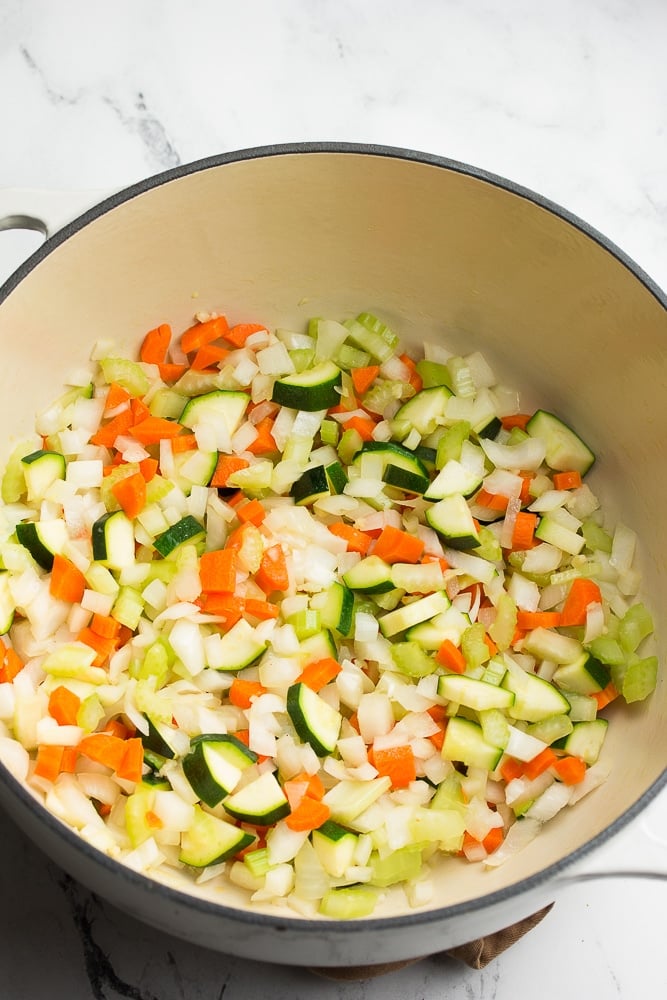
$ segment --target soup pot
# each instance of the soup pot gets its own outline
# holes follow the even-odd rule
[[[667,421],[667,299],[645,274],[602,235],[542,197],[481,170],[427,154],[375,146],[307,144],[262,148],[221,155],[160,174],[104,199],[51,237],[0,289],[0,398],[3,451],[33,426],[35,412],[54,398],[71,369],[87,361],[93,342],[107,337],[132,353],[146,330],[165,320],[184,330],[200,308],[298,329],[310,315],[342,317],[370,309],[400,333],[408,348],[439,340],[458,353],[482,350],[504,382],[521,388],[526,408],[539,402],[576,426],[598,457],[589,482],[615,514],[635,528],[641,540],[644,590],[654,610],[667,606],[667,471],[664,438]],[[0,766],[0,800],[4,809],[54,860],[87,886],[144,921],[175,935],[231,954],[296,965],[338,966],[396,961],[444,950],[517,921],[549,902],[569,880],[606,872],[666,875],[667,845],[645,823],[646,807],[667,781],[667,702],[664,674],[653,696],[639,705],[613,707],[604,757],[613,764],[608,782],[551,821],[531,844],[494,871],[447,861],[438,873],[434,901],[413,911],[392,890],[373,917],[354,921],[307,920],[284,908],[249,909],[240,897],[166,876],[146,877],[103,855],[43,808],[28,790]],[[0,226],[25,225],[48,230],[49,212],[60,222],[73,202],[15,195],[0,200]],[[666,629],[658,619],[659,655],[664,659]]]

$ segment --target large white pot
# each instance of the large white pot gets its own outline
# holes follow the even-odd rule
[[[132,351],[145,331],[163,320],[185,329],[197,308],[218,309],[233,317],[296,327],[311,315],[343,316],[365,308],[377,312],[415,347],[443,336],[455,350],[481,349],[508,382],[527,388],[526,404],[538,402],[569,416],[598,455],[591,483],[642,537],[646,593],[656,613],[663,657],[666,631],[659,613],[667,603],[667,304],[664,296],[637,267],[598,233],[538,196],[478,170],[428,155],[387,148],[313,144],[259,149],[220,156],[159,175],[107,199],[55,234],[0,290],[0,399],[4,448],[33,425],[35,411],[53,398],[71,367],[85,361],[94,340],[108,337]],[[562,882],[601,870],[646,870],[665,876],[667,844],[644,830],[636,818],[667,781],[667,701],[664,675],[647,703],[615,709],[604,753],[614,766],[607,784],[550,823],[534,843],[500,869],[488,872],[454,862],[443,866],[433,907],[410,912],[392,895],[375,917],[355,922],[306,921],[284,910],[250,911],[230,893],[222,904],[204,889],[146,879],[97,852],[37,804],[31,793],[0,767],[0,802],[46,852],[78,879],[122,908],[166,931],[221,951],[282,963],[330,966],[390,961],[433,953],[509,924],[552,900]],[[28,215],[36,226],[52,211],[60,219],[70,203],[16,199],[0,199],[0,217]]]

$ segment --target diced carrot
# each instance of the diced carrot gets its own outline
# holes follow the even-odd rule
[[[134,421],[131,409],[128,408],[118,414],[97,430],[90,441],[95,445],[106,447],[112,447],[117,437],[128,433]]]
[[[111,491],[125,514],[131,519],[136,518],[143,510],[146,504],[146,482],[140,471],[119,480],[112,485]]]
[[[131,410],[134,423],[136,424],[151,416],[150,409],[143,400],[135,396],[131,401]]]
[[[162,381],[168,384],[178,381],[187,370],[187,366],[185,364],[175,363],[163,363],[158,365],[159,374]]]
[[[168,324],[162,324],[147,333],[140,348],[139,354],[141,362],[152,364],[160,364],[165,361],[171,340],[172,333],[171,328]]]
[[[249,729],[239,730],[233,733],[234,737],[246,746],[250,745],[249,744]]]
[[[78,751],[77,747],[70,747],[68,746],[63,748],[63,753],[60,766],[61,773],[75,773],[78,756]]]
[[[444,727],[436,732],[431,734],[428,739],[434,746],[438,751],[441,751],[444,743],[445,733],[445,729]]]
[[[199,371],[217,366],[219,362],[225,359],[230,353],[228,349],[223,347],[212,344],[205,344],[198,349],[195,356],[192,361],[191,368]]]
[[[488,632],[483,635],[483,640],[487,647],[489,651],[490,657],[495,656],[498,651],[498,647],[491,637]]]
[[[319,691],[339,674],[342,669],[341,665],[332,657],[325,657],[308,663],[297,679],[297,681],[304,683],[310,688],[315,691]]]
[[[148,826],[153,829],[161,829],[163,826],[163,822],[159,816],[152,810],[148,809],[144,815],[145,821]]]
[[[371,543],[371,538],[368,534],[341,521],[328,525],[328,530],[333,534],[345,540],[347,544],[347,550],[365,555],[368,551]]]
[[[34,774],[47,780],[52,782],[56,780],[61,771],[61,767],[64,749],[64,746],[48,745],[41,744],[37,749],[36,766],[35,764]]]
[[[264,694],[267,690],[260,682],[241,678],[235,677],[228,692],[229,699],[232,705],[242,709],[249,709],[252,704],[252,699]]]
[[[419,562],[424,550],[424,542],[416,536],[387,524],[383,529],[374,546],[373,553],[389,563],[399,562],[414,563]]]
[[[582,478],[580,473],[576,470],[568,470],[554,473],[552,477],[554,488],[558,490],[567,490],[579,488],[582,484]]]
[[[412,358],[408,355],[404,353],[399,356],[400,360],[406,365],[410,372],[409,382],[416,392],[420,392],[423,387],[423,381],[417,370],[416,365]]]
[[[123,387],[114,382],[110,383],[108,392],[105,401],[105,414],[128,402],[131,397],[129,392]]]
[[[274,438],[272,432],[274,421],[273,417],[267,416],[256,425],[257,437],[248,445],[247,450],[255,455],[265,454],[277,451],[277,446]]]
[[[486,837],[482,840],[482,844],[487,852],[487,854],[493,853],[501,844],[504,838],[503,827],[494,827],[489,832]]]
[[[352,729],[359,733],[360,729],[357,712],[353,712],[348,719],[348,722]]]
[[[121,767],[126,753],[126,745],[125,741],[113,735],[102,733],[94,733],[83,738],[78,745],[79,753],[98,763],[108,767],[115,772]]]
[[[369,760],[376,769],[379,775],[389,777],[393,788],[404,788],[416,779],[416,767],[414,754],[411,746],[407,744],[389,748],[376,750],[372,747],[369,751]]]
[[[104,638],[113,639],[117,639],[119,635],[121,626],[119,622],[111,616],[95,613],[90,623],[90,628],[98,635]]]
[[[227,341],[238,348],[243,347],[249,336],[258,332],[265,331],[266,327],[262,324],[250,323],[239,323],[228,329],[224,336]]]
[[[286,558],[281,545],[277,544],[266,549],[262,557],[259,569],[255,575],[255,582],[267,595],[277,591],[285,591],[289,586],[289,577]]]
[[[196,323],[181,335],[180,344],[182,351],[186,354],[190,354],[198,350],[205,344],[209,344],[218,339],[226,337],[229,329],[226,317],[219,316],[201,323]]]
[[[296,832],[303,832],[318,829],[330,818],[331,813],[329,807],[321,801],[305,794],[298,805],[285,819],[285,823],[288,828]]]
[[[379,373],[380,369],[378,365],[371,365],[364,367],[356,368],[352,369],[350,373],[355,391],[358,396],[363,396],[370,387]]]
[[[140,782],[143,770],[144,754],[144,750],[142,741],[140,737],[134,737],[124,741],[124,753],[120,763],[115,769],[117,777],[123,779],[134,782]]]
[[[513,780],[522,776],[524,772],[524,764],[512,757],[507,757],[502,763],[500,767],[500,772],[504,781],[508,783]]]
[[[81,702],[80,698],[73,692],[61,684],[50,693],[48,704],[48,709],[49,713],[56,721],[60,725],[77,725],[77,715]]]
[[[182,429],[182,425],[175,421],[165,418],[157,417],[150,415],[132,426],[130,430],[131,435],[142,444],[146,445],[157,444],[164,439],[172,439],[178,435]]]
[[[371,419],[355,415],[346,420],[343,425],[346,430],[352,429],[356,431],[365,442],[373,440],[373,432],[377,424]]]
[[[552,611],[525,611],[519,610],[517,613],[517,625],[521,630],[530,631],[537,628],[555,628],[561,625],[561,613]]]
[[[306,793],[315,799],[320,800],[323,798],[326,792],[325,786],[317,773],[311,775],[306,772],[303,772],[288,781],[296,783],[305,783],[306,787]],[[286,787],[289,782],[285,781],[284,786]]]
[[[238,507],[237,518],[243,523],[249,522],[259,526],[266,517],[266,510],[259,500],[256,498]]]
[[[99,635],[89,627],[86,627],[78,633],[77,640],[84,643],[94,650],[97,654],[93,662],[94,666],[104,666],[111,655],[116,649],[118,645],[117,640],[103,637]]]
[[[505,511],[509,503],[509,497],[503,494],[494,494],[483,488],[480,489],[475,498],[475,502],[486,508],[499,511]]]
[[[598,711],[600,711],[617,698],[619,693],[613,682],[610,681],[603,690],[593,693],[592,697],[594,697],[597,703]]]
[[[532,474],[524,474],[521,476],[522,480],[522,485],[519,498],[522,504],[527,504],[531,498],[530,489],[534,475]]]
[[[536,514],[526,511],[518,511],[515,522],[512,535],[511,548],[514,550],[525,550],[531,548],[534,543],[534,535],[538,522],[538,518]]]
[[[187,451],[192,451],[197,449],[198,447],[197,439],[195,434],[180,434],[171,440],[172,454],[181,454]]]
[[[12,681],[24,667],[25,665],[13,648],[9,647],[4,649],[2,661],[0,667],[0,683],[7,683]],[[0,653],[5,645],[0,642]]]
[[[129,735],[129,730],[121,720],[117,718],[113,718],[107,722],[102,732],[104,732],[117,737],[123,740],[127,740]]]
[[[504,416],[501,418],[501,422],[504,429],[510,430],[516,427],[525,430],[527,423],[531,419],[531,415],[518,413]]]
[[[572,785],[581,783],[586,775],[587,765],[581,758],[573,756],[566,756],[556,760],[552,767],[560,779],[564,783],[568,785]]]
[[[219,454],[217,464],[210,485],[216,488],[227,488],[229,476],[236,472],[249,467],[248,460],[234,455]]]
[[[245,600],[228,594],[211,594],[205,596],[204,600],[199,602],[206,614],[211,614],[224,619],[226,628],[229,629],[240,620],[245,611]]]
[[[232,494],[225,497],[225,502],[230,506],[235,508],[244,501],[246,500],[246,496],[244,492],[239,489]]]
[[[465,659],[460,649],[449,639],[445,639],[441,644],[435,656],[436,661],[450,670],[457,673],[464,673],[466,668]]]
[[[558,759],[551,747],[547,747],[525,764],[523,769],[523,773],[529,780],[533,780],[554,764]]]
[[[446,706],[438,704],[436,704],[427,709],[427,713],[434,721],[440,725],[444,725],[448,718]]]
[[[592,580],[582,577],[578,577],[573,580],[561,613],[561,626],[566,627],[586,624],[587,610],[590,604],[601,603],[602,599],[599,586]]]
[[[237,560],[236,552],[232,549],[223,549],[204,552],[200,558],[199,569],[202,590],[204,594],[214,593],[233,594],[236,588]]]
[[[54,598],[71,603],[77,603],[81,601],[86,585],[85,577],[78,567],[64,556],[60,554],[55,554],[49,584],[49,592]]]
[[[277,618],[279,614],[279,607],[275,604],[264,600],[251,598],[246,598],[244,604],[244,612],[249,617],[261,620],[268,620]]]
[[[158,459],[150,457],[142,460],[138,463],[140,472],[146,483],[149,483],[157,473],[159,467],[159,463]]]

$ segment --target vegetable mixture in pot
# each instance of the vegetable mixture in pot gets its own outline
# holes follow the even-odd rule
[[[103,852],[144,873],[175,867],[219,888],[222,902],[230,882],[247,890],[249,902],[284,904],[302,915],[347,918],[370,915],[385,888],[401,883],[412,907],[432,901],[431,868],[445,856],[498,866],[538,834],[541,826],[602,783],[612,763],[602,755],[609,702],[644,700],[656,685],[657,659],[642,647],[654,625],[638,594],[634,532],[622,523],[610,526],[585,478],[595,455],[564,421],[546,409],[523,414],[516,392],[500,383],[479,351],[462,357],[429,343],[419,361],[402,352],[396,334],[369,312],[343,323],[318,317],[301,333],[202,314],[176,341],[166,323],[146,334],[137,361],[118,356],[109,343],[95,346],[96,374],[76,372],[66,393],[36,419],[36,436],[15,446],[3,474],[0,530],[0,759],[50,810]]]

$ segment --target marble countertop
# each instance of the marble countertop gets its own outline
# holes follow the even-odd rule
[[[417,0],[401,3],[397,0],[256,0],[243,6],[223,0],[122,0],[98,6],[82,0],[1,0],[0,11],[0,186],[96,191],[115,189],[161,170],[214,153],[257,145],[304,140],[371,142],[430,151],[492,171],[539,192],[586,220],[625,250],[660,286],[667,289],[667,71],[664,56],[667,10],[664,0]],[[53,996],[81,1000],[239,1000],[249,997],[387,1000],[560,999],[564,988],[570,995],[631,1000],[664,994],[667,983],[662,954],[665,901],[664,882],[626,879],[580,883],[560,892],[556,907],[533,932],[480,973],[445,958],[433,958],[377,980],[348,985],[316,979],[306,972],[228,958],[164,936],[127,918],[68,878],[21,836],[8,818],[0,815],[0,897],[5,915],[0,936],[0,996],[9,1000],[44,1000]],[[8,273],[27,243],[0,241],[0,269]]]

